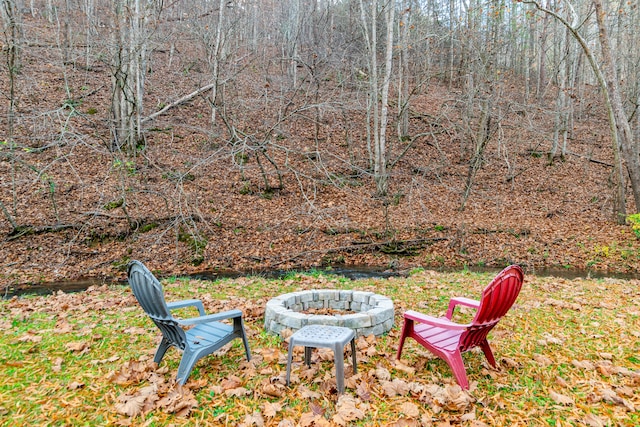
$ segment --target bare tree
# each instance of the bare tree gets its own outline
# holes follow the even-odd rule
[[[624,223],[626,217],[625,184],[620,148],[617,117],[612,100],[612,91],[614,89],[607,85],[607,81],[589,45],[578,29],[579,19],[573,8],[570,7],[572,23],[559,14],[545,7],[536,1],[532,0],[524,0],[525,3],[534,5],[537,9],[551,16],[563,24],[580,45],[591,66],[595,74],[604,99],[605,106],[607,110],[610,127],[610,132],[612,143],[612,149],[614,157],[614,180],[615,184],[614,201],[614,215],[617,222]],[[640,200],[636,200],[636,206],[640,206]]]
[[[114,19],[112,77],[113,98],[111,111],[114,124],[113,132],[112,149],[116,150],[125,146],[134,151],[136,146],[144,139],[141,124],[143,112],[144,88],[147,69],[148,41],[148,26],[153,16],[155,4],[152,0],[116,0],[114,4]]]
[[[374,176],[378,194],[383,196],[387,193],[388,181],[387,163],[388,159],[387,146],[387,126],[389,118],[389,90],[392,73],[393,45],[395,10],[394,2],[388,1],[382,5],[385,15],[386,32],[384,54],[384,66],[380,69],[378,65],[378,47],[377,43],[378,25],[378,2],[373,0],[367,12],[364,2],[360,0],[361,21],[366,41],[369,70],[369,76],[368,80],[369,86],[367,115],[368,115],[367,127],[373,149],[372,153]]]
[[[16,167],[14,131],[16,107],[16,88],[19,63],[20,29],[19,30],[17,6],[14,0],[2,0],[0,15],[2,17],[4,42],[6,55],[5,60],[8,79],[9,89],[7,96],[8,103],[6,115],[7,123],[6,136],[4,140],[0,142],[7,145],[8,151],[7,155],[11,166],[11,178],[12,210],[12,214],[0,199],[0,209],[15,231],[18,227],[15,218],[17,214],[16,171]]]

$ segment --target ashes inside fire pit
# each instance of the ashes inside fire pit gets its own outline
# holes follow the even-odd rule
[[[332,290],[312,290],[300,291],[284,294],[272,299],[267,303],[265,313],[265,327],[268,332],[279,334],[285,329],[289,329],[294,332],[307,325],[325,325],[349,327],[355,331],[357,336],[366,336],[372,334],[379,336],[389,331],[394,323],[394,306],[390,298],[372,292],[349,290]],[[334,315],[306,313],[304,312],[313,311],[331,310]]]

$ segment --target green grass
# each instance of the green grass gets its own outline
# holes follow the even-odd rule
[[[463,355],[472,390],[462,394],[456,387],[448,366],[408,339],[400,365],[394,363],[403,310],[412,309],[440,316],[446,311],[449,297],[458,295],[477,297],[492,276],[473,272],[445,273],[417,270],[408,278],[349,280],[323,274],[292,274],[278,280],[255,277],[209,281],[171,278],[163,282],[168,301],[197,297],[203,300],[208,313],[234,308],[242,308],[253,357],[252,363],[245,363],[239,339],[222,352],[199,360],[179,400],[194,396],[187,415],[181,417],[169,401],[180,354],[172,348],[157,369],[150,364],[160,333],[144,314],[127,287],[103,287],[80,293],[16,298],[0,301],[0,426],[171,425],[259,425],[258,419],[265,425],[341,425],[339,415],[355,414],[345,425],[363,426],[376,425],[587,425],[638,425],[640,421],[640,292],[637,281],[611,280],[570,280],[528,276],[516,305],[489,336],[500,369],[490,368],[481,352],[473,351]],[[295,290],[325,288],[370,290],[394,299],[397,325],[385,336],[358,340],[358,373],[347,377],[347,395],[339,400],[332,382],[332,357],[314,350],[314,362],[309,373],[301,366],[302,350],[296,352],[291,388],[284,387],[287,346],[280,338],[264,332],[263,308],[270,297]],[[118,412],[118,403],[144,391],[149,386],[158,387],[157,398],[144,413],[132,419]],[[388,385],[393,381],[407,387],[399,394],[390,393]],[[473,313],[468,310],[455,319],[466,322]],[[243,395],[230,393],[232,383]],[[184,316],[196,313],[181,310]]]

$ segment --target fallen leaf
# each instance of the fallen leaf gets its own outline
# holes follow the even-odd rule
[[[563,405],[572,405],[575,403],[573,398],[569,397],[570,396],[563,395],[552,390],[549,393],[550,397],[557,403]]]
[[[595,366],[591,361],[587,360],[572,360],[572,364],[576,367],[582,369],[590,371],[595,369]]]
[[[274,417],[278,412],[282,410],[282,405],[279,403],[272,403],[268,401],[263,404],[264,415],[268,417]]]
[[[382,381],[382,388],[387,396],[392,397],[399,395],[406,395],[409,391],[409,387],[406,381],[397,378],[392,381]]]
[[[19,342],[24,342],[39,343],[42,341],[43,337],[34,333],[30,332],[27,332],[19,338],[18,339]]]
[[[220,384],[223,390],[235,389],[236,388],[240,387],[242,383],[242,379],[234,375],[232,375],[227,378],[223,379]]]
[[[388,369],[387,369],[383,367],[379,367],[375,369],[374,374],[375,377],[382,381],[387,381],[391,379],[391,375]]]
[[[405,402],[400,406],[400,411],[405,415],[410,418],[418,418],[420,414],[418,406],[413,403],[409,402]]]
[[[238,388],[234,388],[225,390],[225,394],[228,396],[235,396],[240,397],[245,396],[251,394],[251,391],[243,387],[236,387]]]
[[[88,342],[83,341],[79,341],[81,342],[72,342],[66,343],[65,347],[66,347],[68,351],[77,352],[82,352],[88,350],[89,346]]]
[[[117,413],[131,417],[134,417],[140,414],[146,398],[145,396],[131,396],[125,395],[121,397],[121,402],[116,404],[115,407]]]
[[[396,359],[394,363],[394,368],[398,370],[406,373],[410,375],[414,375],[416,370],[414,368],[407,365],[401,361]]]
[[[359,398],[363,401],[370,401],[372,397],[371,392],[371,387],[369,383],[364,381],[360,383],[359,383],[356,388],[356,393]]]
[[[589,427],[604,427],[605,423],[601,418],[594,414],[590,413],[589,413],[581,420],[583,424]]]
[[[61,372],[62,368],[63,360],[65,360],[61,357],[57,357],[53,362],[52,364],[52,368],[51,368],[53,372]]]
[[[543,367],[547,367],[553,364],[553,362],[549,357],[539,354],[535,354],[534,353],[533,358],[539,365]]]
[[[268,396],[275,397],[281,397],[285,394],[286,390],[284,390],[284,386],[280,384],[276,385],[276,384],[269,383],[269,384],[264,385],[262,389],[262,393]]]
[[[253,414],[249,414],[245,416],[244,421],[237,426],[242,427],[248,427],[252,426],[263,427],[264,425],[264,420],[261,413],[259,411],[255,411]]]
[[[563,378],[559,376],[557,376],[555,380],[556,384],[557,384],[562,387],[567,388],[570,386],[568,382]]]
[[[297,390],[300,395],[301,398],[306,399],[317,399],[322,398],[320,394],[309,389],[305,386],[304,385],[300,385]]]
[[[336,405],[336,412],[331,419],[337,424],[341,426],[346,426],[352,421],[358,420],[364,418],[366,413],[365,411],[366,407],[362,408],[354,397],[350,395],[344,394],[340,396]]]

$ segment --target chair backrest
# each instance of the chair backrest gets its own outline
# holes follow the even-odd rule
[[[508,311],[512,306],[516,300],[520,292],[522,285],[524,276],[522,268],[516,265],[511,265],[499,273],[483,291],[480,300],[480,304],[468,330],[461,336],[461,351],[467,350],[478,345],[485,340],[488,333]]]
[[[128,281],[135,297],[146,313],[161,331],[165,339],[172,345],[184,350],[186,343],[186,336],[183,330],[171,314],[167,306],[163,293],[162,286],[152,273],[140,261],[131,261],[128,267]]]

